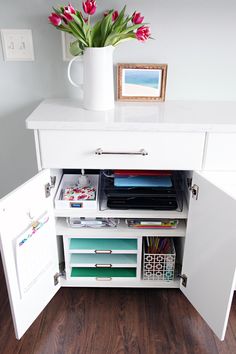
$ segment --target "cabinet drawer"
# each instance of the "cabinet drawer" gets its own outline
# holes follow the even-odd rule
[[[39,130],[40,147],[42,167],[47,168],[76,168],[99,169],[177,169],[185,170],[194,169],[201,169],[205,135],[204,133],[178,132],[142,132],[104,131],[74,131],[52,130]],[[101,149],[102,154],[96,154],[97,149]],[[142,150],[146,151],[148,155],[142,155]]]
[[[218,133],[209,133],[208,138],[207,147],[205,161],[205,170],[223,170],[221,171],[232,170],[230,171],[236,170],[236,133],[224,133],[226,134]]]

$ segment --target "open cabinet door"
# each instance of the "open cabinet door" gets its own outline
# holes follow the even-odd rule
[[[50,175],[49,170],[43,170],[33,178],[17,189],[0,201],[0,234],[2,258],[5,274],[14,326],[17,339],[20,339],[33,322],[59,289],[60,285],[54,285],[54,276],[58,271],[58,260],[56,239],[55,222],[53,212],[53,202],[51,197],[46,198],[45,185],[50,183]]]
[[[228,183],[232,178],[231,174],[209,173],[198,173],[194,172],[192,186],[196,185],[199,188],[197,197],[193,195],[190,201],[188,221],[183,263],[182,274],[186,275],[187,279],[186,288],[181,283],[181,290],[219,338],[223,340],[225,335],[235,284],[236,254],[236,181],[227,188]]]

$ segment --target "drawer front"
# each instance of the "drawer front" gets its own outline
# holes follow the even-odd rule
[[[204,145],[205,134],[201,133],[149,132],[110,132],[80,131],[44,130],[39,132],[42,168],[77,168],[100,169],[179,169],[185,170],[192,169],[201,169]],[[100,153],[96,155],[96,150]]]
[[[223,134],[219,133],[209,133],[208,136],[204,169],[208,170],[236,171],[236,133],[227,133]]]

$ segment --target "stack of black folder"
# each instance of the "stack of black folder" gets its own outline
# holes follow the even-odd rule
[[[178,207],[176,190],[173,173],[166,171],[131,171],[124,170],[120,171],[114,171],[111,178],[107,173],[103,176],[104,193],[105,192],[107,199],[107,206],[112,209],[143,209],[166,210],[176,210]]]

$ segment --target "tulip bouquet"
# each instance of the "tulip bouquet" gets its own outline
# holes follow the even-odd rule
[[[131,39],[136,39],[143,42],[150,38],[151,38],[150,28],[147,24],[143,23],[144,17],[139,12],[135,12],[130,16],[126,14],[126,5],[119,14],[117,10],[110,10],[105,12],[102,17],[92,24],[91,16],[94,15],[97,9],[96,0],[87,0],[82,3],[84,14],[80,11],[75,9],[71,4],[57,8],[53,8],[54,12],[49,16],[49,20],[52,25],[58,29],[71,34],[76,39],[70,45],[70,51],[73,56],[82,55],[86,47],[103,47],[111,45],[115,46],[123,41]]]

